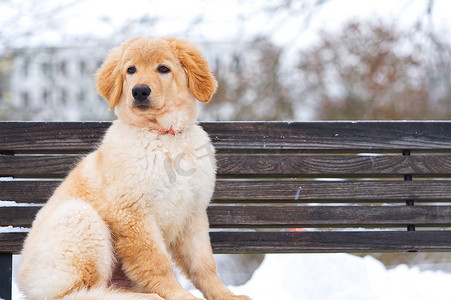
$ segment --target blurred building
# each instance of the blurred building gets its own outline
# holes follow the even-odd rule
[[[29,48],[12,50],[10,55],[0,58],[0,104],[3,108],[2,119],[27,120],[95,120],[111,118],[112,113],[108,112],[107,105],[96,92],[93,76],[103,60],[107,49],[85,47],[52,48]]]

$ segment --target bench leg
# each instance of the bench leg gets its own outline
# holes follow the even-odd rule
[[[12,254],[10,253],[0,253],[0,299],[9,300],[11,300],[12,294]]]

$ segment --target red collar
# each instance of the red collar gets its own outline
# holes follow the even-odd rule
[[[170,134],[174,135],[178,133],[180,133],[183,131],[174,131],[172,128],[172,126],[169,130],[161,129],[157,129],[153,130],[156,131],[160,134]]]

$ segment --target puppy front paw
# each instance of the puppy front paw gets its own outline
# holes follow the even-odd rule
[[[198,298],[191,295],[189,295],[191,296],[185,295],[182,296],[170,298],[166,298],[169,300],[169,299],[178,300],[205,300],[202,298]]]
[[[227,296],[221,297],[220,300],[252,300],[252,299],[246,296],[242,295],[229,295]],[[215,300],[217,299],[215,298],[214,298]]]
[[[234,297],[233,295],[231,299],[230,297],[230,300],[250,300],[252,299],[248,297],[243,295],[234,295]]]

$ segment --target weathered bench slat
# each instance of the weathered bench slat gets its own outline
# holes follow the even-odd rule
[[[240,180],[219,180],[216,184],[215,192],[212,199],[212,203],[242,203],[269,202],[273,201],[277,203],[296,203],[347,202],[373,202],[377,203],[392,202],[400,202],[410,200],[426,202],[438,202],[451,201],[451,181],[447,180],[381,181],[332,181],[274,180],[250,180],[246,181]],[[0,181],[0,200],[24,203],[44,203],[51,195],[60,181],[41,181],[14,180],[12,181]]]
[[[213,250],[217,253],[255,253],[260,252],[264,253],[317,252],[321,253],[330,252],[382,252],[435,251],[451,251],[451,231],[376,231],[310,232],[211,232],[210,236]],[[27,233],[1,233],[0,238],[0,253],[19,253]]]
[[[23,232],[9,232],[7,233],[1,233],[0,236],[0,253],[6,253],[19,254],[22,248],[23,243],[26,237],[27,233]]]
[[[384,176],[409,174],[414,175],[432,175],[439,176],[448,173],[451,169],[451,155],[432,155],[404,156],[400,155],[374,156],[351,156],[343,155],[339,156],[333,155],[329,156],[279,155],[231,155],[217,154],[218,176],[240,177],[245,176],[317,176],[321,177],[328,176]],[[71,155],[14,156],[0,155],[0,176],[26,177],[64,177],[80,159],[80,157]]]
[[[451,231],[412,231],[408,232],[398,231],[373,231],[359,232],[355,232],[215,232],[210,234],[213,250],[216,252],[224,252],[228,253],[243,252],[285,253],[294,252],[322,252],[395,252],[438,251],[451,251]]]
[[[200,123],[210,135],[217,149],[323,149],[327,150],[340,149],[355,149],[372,151],[378,149],[423,149],[430,150],[451,149],[451,122],[429,122],[407,121],[392,122],[385,122],[232,122],[206,122]],[[32,122],[0,122],[0,151],[32,152],[83,152],[92,150],[100,140],[106,129],[110,126],[110,122],[52,122],[48,123]]]
[[[357,227],[379,226],[386,227],[405,227],[410,224],[414,224],[418,226],[434,226],[451,225],[451,206],[336,206],[210,206],[208,210],[210,221],[210,226],[215,228],[234,227],[238,228],[261,227],[267,228],[274,227],[278,228],[295,227],[344,227],[348,226]]]
[[[405,227],[410,224],[418,226],[451,226],[451,206],[342,206],[217,206],[209,206],[208,211],[211,228],[252,228],[257,227],[270,228],[313,227],[372,227],[376,226],[385,227]],[[29,227],[40,207],[32,206],[13,206],[9,207],[0,207],[0,226]]]
[[[0,181],[0,201],[14,201],[20,203],[45,203],[59,184],[62,182],[58,181],[50,181],[38,180],[34,181],[22,180],[9,180],[7,181]]]
[[[0,154],[0,177],[8,177],[8,176],[25,178],[30,177],[39,177],[44,178],[49,177],[58,178],[65,177],[80,159],[80,156],[51,156],[47,155],[39,156],[11,156],[7,155],[1,156]]]
[[[388,156],[366,156],[360,155],[356,156],[344,155],[339,156],[333,155],[312,156],[290,155],[217,155],[218,175],[240,176],[244,175],[289,176],[314,176],[367,175],[400,175],[409,174],[413,175],[442,174],[447,174],[451,169],[451,156],[430,155],[408,156],[396,156],[392,155]]]
[[[32,222],[34,219],[37,213],[41,207],[39,206],[7,206],[3,207],[0,207],[0,226],[26,227],[31,227]]]
[[[267,201],[301,203],[312,202],[392,202],[414,200],[429,202],[440,201],[451,201],[451,183],[447,180],[387,181],[306,181],[298,180],[282,181],[255,181],[225,180],[217,182],[215,192],[213,199],[217,202],[227,202],[231,200],[238,202],[250,202]]]
[[[112,124],[108,122],[30,122],[0,122],[0,151],[37,152],[39,153],[56,151],[58,153],[68,151],[88,151],[94,149],[101,139],[105,131]]]
[[[398,122],[389,121],[379,122],[347,122],[237,122],[229,123],[225,126],[220,123],[205,123],[204,128],[209,132],[216,147],[250,148],[299,149],[366,149],[370,150],[381,149],[406,149],[410,148],[423,149],[450,149],[451,143],[451,124],[447,122]],[[219,131],[218,139],[214,134]]]

